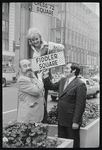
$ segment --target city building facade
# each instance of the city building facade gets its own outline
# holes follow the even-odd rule
[[[54,30],[52,31],[57,33],[56,40],[55,42],[59,42],[64,43],[66,48],[66,52],[65,57],[66,55],[66,61],[73,61],[78,63],[82,66],[88,67],[93,68],[97,70],[98,69],[100,57],[99,52],[99,16],[98,16],[90,9],[85,4],[76,2],[78,3],[60,3],[59,10],[59,19],[57,19],[56,26],[56,28],[52,29]]]
[[[11,59],[13,63],[14,59],[15,53],[13,49],[14,36],[15,28],[15,4],[13,3],[2,3],[2,58],[3,64],[8,63],[10,58]]]
[[[84,3],[76,2],[72,2],[74,3],[68,2],[70,3],[52,3],[58,7],[58,15],[55,19],[55,17],[51,17],[46,15],[37,13],[33,11],[33,4],[32,6],[32,10],[30,10],[30,21],[28,21],[29,27],[33,27],[38,28],[41,32],[43,36],[43,39],[48,42],[50,41],[64,44],[65,46],[65,58],[66,62],[71,61],[77,62],[78,63],[82,66],[98,69],[96,68],[99,68],[100,57],[99,46],[99,16],[89,7]],[[20,46],[19,48],[21,35],[21,22],[22,20],[22,23],[25,18],[21,15],[21,3],[2,3],[2,42],[3,62],[8,62],[9,58],[12,58],[12,61],[17,64],[16,57],[17,57],[16,52],[17,54],[16,48],[19,52],[20,50]],[[27,33],[28,32],[24,33],[26,39],[26,35]],[[17,45],[18,43],[18,49],[16,45]],[[95,4],[94,7],[95,9]]]

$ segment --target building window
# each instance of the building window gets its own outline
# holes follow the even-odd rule
[[[2,20],[2,31],[8,33],[9,29],[9,25],[8,21],[4,20]]]
[[[83,35],[80,35],[80,45],[82,49],[83,39]]]
[[[75,62],[75,50],[73,48],[73,62]]]
[[[9,22],[7,20],[6,22],[5,30],[8,34],[9,28]]]
[[[8,51],[9,49],[9,43],[8,39],[2,39],[2,47],[4,52],[5,50]]]
[[[73,58],[75,57],[73,56],[74,54],[72,49],[71,51],[72,55],[71,53],[72,58],[71,56],[71,61],[75,60]]]
[[[89,40],[89,51],[90,49],[90,38]]]
[[[55,32],[52,28],[51,30],[51,41],[53,41],[54,43]]]
[[[2,50],[5,51],[5,50],[8,51],[9,49],[9,35],[8,37],[9,33],[9,3],[2,3],[2,13],[3,11],[2,16],[2,38],[3,36],[2,41]]]
[[[78,53],[78,62],[80,65],[80,50]]]
[[[73,30],[71,30],[72,34],[71,35],[72,39],[71,37],[72,43],[73,45],[74,43],[74,34]]]
[[[74,29],[74,25],[75,27],[74,22],[74,16],[72,16],[72,26],[71,24],[73,31]]]
[[[56,20],[56,28],[62,27],[61,26],[61,20],[57,19]]]
[[[62,3],[59,3],[58,8],[59,11],[62,11]]]
[[[81,50],[81,64],[83,64],[83,52]]]
[[[78,33],[75,34],[75,40],[77,48],[79,46],[78,43]]]
[[[72,34],[71,36],[72,33],[70,29],[69,31],[69,43],[71,46],[72,42]]]
[[[72,15],[68,14],[69,20],[69,28],[72,29],[71,24],[71,16]]]
[[[78,64],[78,49],[76,52],[76,61]]]
[[[2,12],[8,14],[9,12],[9,3],[2,3]]]
[[[5,31],[5,27],[6,25],[4,20],[2,20],[2,31],[6,32]]]
[[[83,58],[83,60],[84,58],[83,63],[86,64],[86,52],[84,50],[83,55],[84,55]]]
[[[6,40],[2,39],[2,44],[3,52],[5,49],[5,41]]]
[[[74,54],[75,52],[74,57],[74,61],[77,62],[76,59],[76,50],[74,50]]]
[[[90,40],[90,49],[92,52],[92,46],[93,48],[92,44],[92,40]]]
[[[67,31],[67,43],[70,44],[71,44],[71,40],[72,42],[71,37],[71,30],[69,28]]]
[[[61,42],[61,30],[56,30],[56,42],[59,43]]]
[[[67,4],[63,3],[62,4],[62,10],[65,10],[65,5]]]

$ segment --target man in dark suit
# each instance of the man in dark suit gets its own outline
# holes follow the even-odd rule
[[[80,68],[78,64],[74,63],[67,63],[64,72],[67,78],[62,78],[60,81],[53,84],[47,76],[47,74],[44,75],[44,83],[45,87],[51,90],[57,90],[59,91],[58,102],[58,137],[72,139],[74,140],[74,144],[73,147],[75,148],[79,148],[80,146],[80,133],[79,135],[80,130],[80,126],[82,122],[82,116],[85,109],[86,99],[86,91],[87,91],[85,83],[78,78],[77,76],[78,76],[80,72]]]

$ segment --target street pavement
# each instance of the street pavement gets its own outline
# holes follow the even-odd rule
[[[16,120],[17,112],[17,89],[16,84],[10,84],[12,85],[8,85],[7,87],[2,88],[2,118],[3,122],[1,123],[8,123],[10,121]],[[56,101],[52,101],[50,95],[48,96],[48,100],[47,109],[48,111],[52,109],[51,108],[52,106],[57,104],[57,99]],[[94,101],[98,103],[99,105],[100,99],[100,95],[99,93],[98,98],[92,99],[94,98],[90,98],[89,101]]]

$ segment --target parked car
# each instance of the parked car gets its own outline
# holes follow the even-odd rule
[[[51,94],[51,98],[54,102],[58,97],[58,92],[51,90],[50,89],[48,93],[49,93],[50,96]],[[65,77],[65,75],[64,74],[60,74],[58,77],[58,74],[53,74],[53,78],[52,81],[53,83],[57,82],[62,78],[60,77]]]
[[[16,73],[13,67],[5,66],[3,66],[2,73],[2,87],[6,87],[6,85],[12,83],[16,82]]]
[[[93,96],[93,98],[96,98],[100,90],[99,89],[99,83],[97,82],[95,82],[91,79],[87,79],[83,77],[80,77],[81,80],[86,84],[87,88],[87,98],[90,98],[88,97]],[[49,91],[49,95],[51,95],[51,98],[53,101],[58,99],[58,92],[51,90]]]
[[[100,79],[99,75],[95,75],[91,77],[92,79],[93,80],[100,83]]]
[[[87,98],[91,96],[93,96],[93,98],[96,98],[100,90],[99,83],[98,82],[94,82],[92,79],[88,79],[82,78],[81,80],[86,84],[87,88]]]
[[[54,101],[58,99],[58,92],[51,90],[49,90],[48,94],[50,95],[52,100]]]

